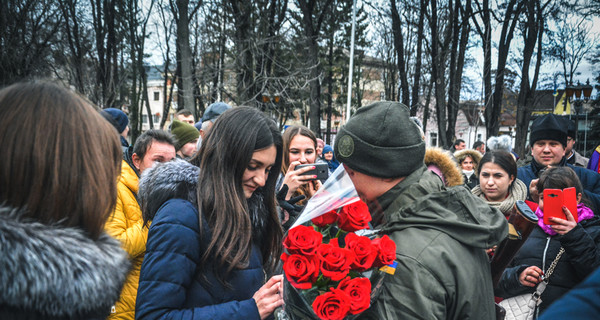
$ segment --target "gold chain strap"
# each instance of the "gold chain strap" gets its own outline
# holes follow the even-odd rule
[[[548,270],[545,275],[545,278],[548,279],[553,272],[558,262],[562,255],[565,251],[563,247],[561,247],[559,252],[554,260],[550,266]]]

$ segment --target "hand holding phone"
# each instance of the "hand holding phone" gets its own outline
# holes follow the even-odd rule
[[[297,165],[294,169],[294,170],[298,170],[302,168],[311,167],[316,167],[313,169],[305,172],[300,175],[311,175],[316,176],[316,178],[312,180],[326,180],[328,177],[329,172],[328,165],[325,163],[315,163],[313,164],[305,164]]]

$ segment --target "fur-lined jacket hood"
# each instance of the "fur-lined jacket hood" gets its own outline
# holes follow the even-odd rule
[[[140,201],[144,223],[148,223],[151,221],[158,210],[167,200],[177,198],[187,200],[193,204],[197,204],[197,186],[199,174],[199,168],[186,161],[180,159],[176,159],[166,163],[160,163],[149,169],[143,173],[139,183],[138,197]]]
[[[449,152],[437,147],[428,147],[426,150],[424,160],[425,165],[442,179],[447,187],[462,185],[464,184],[463,175],[461,169],[459,168]]]
[[[0,204],[0,289],[0,318],[5,319],[103,319],[109,315],[111,307],[118,298],[130,265],[127,254],[121,247],[119,242],[106,234],[102,234],[96,241],[90,239],[83,230],[57,225],[47,225],[24,218],[21,210]]]
[[[458,151],[457,150],[454,154],[454,158],[455,157],[458,164],[460,165],[461,162],[467,157],[471,157],[474,163],[474,169],[477,170],[479,164],[483,156],[482,155],[479,151],[471,149],[466,149]]]

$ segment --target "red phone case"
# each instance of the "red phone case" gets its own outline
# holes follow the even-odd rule
[[[544,224],[551,225],[555,224],[548,219],[551,217],[560,218],[566,220],[566,217],[561,207],[566,206],[574,217],[575,221],[578,221],[577,210],[577,204],[576,191],[574,187],[562,189],[545,189],[543,197],[544,201]]]
[[[544,224],[553,225],[554,223],[550,221],[550,218],[553,217],[564,219],[566,219],[565,215],[562,210],[563,202],[563,193],[561,189],[545,189],[543,192],[543,199],[544,203],[543,207],[544,217],[543,215]]]
[[[576,191],[575,187],[569,187],[571,188],[567,188],[563,189],[563,203],[569,210],[573,216],[575,221],[577,222],[578,221],[577,208],[577,200]]]

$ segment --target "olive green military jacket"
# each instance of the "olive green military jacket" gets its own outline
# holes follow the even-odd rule
[[[396,259],[397,265],[394,275],[388,275],[379,289],[377,298],[370,308],[361,315],[359,319],[495,319],[494,299],[489,260],[485,250],[497,244],[507,236],[508,226],[506,219],[497,209],[493,209],[462,186],[446,188],[438,176],[428,170],[423,166],[387,192],[378,199],[379,211],[371,209],[383,235],[387,234],[397,245]]]

